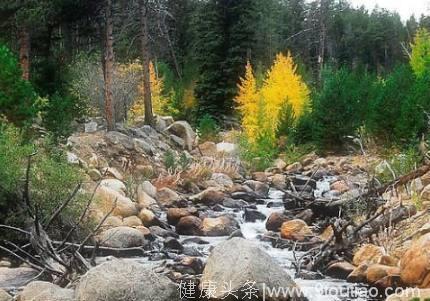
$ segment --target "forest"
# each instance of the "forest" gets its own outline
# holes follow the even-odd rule
[[[335,296],[329,300],[370,300],[373,286],[381,292],[378,301],[388,297],[387,288],[430,288],[427,253],[429,249],[430,163],[430,10],[404,20],[398,12],[379,7],[359,7],[345,0],[0,0],[0,299],[25,301],[148,300],[213,300],[225,299],[227,292],[206,288],[206,284],[231,278],[242,299],[250,297],[248,280],[261,292],[272,285],[299,286],[297,295],[274,300],[317,300],[326,293],[308,291],[320,279],[342,278],[342,290],[351,290],[350,282],[366,284],[366,298]],[[140,261],[109,260],[107,256],[122,258],[146,258],[160,264],[155,272]],[[231,267],[236,262],[245,265],[254,279],[241,279]],[[408,297],[429,297],[420,289]],[[247,251],[256,262],[245,262]],[[29,299],[36,292],[44,291],[38,299]],[[247,300],[264,300],[257,293]],[[264,274],[279,277],[283,280],[266,279]],[[107,273],[116,279],[101,279]],[[87,287],[100,287],[101,293]],[[221,243],[213,237],[224,237]]]

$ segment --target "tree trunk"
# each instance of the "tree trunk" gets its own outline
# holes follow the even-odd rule
[[[147,18],[147,1],[143,0],[139,0],[141,33],[141,51],[143,67],[143,74],[144,96],[145,124],[150,125],[154,125],[154,118],[152,108],[151,83],[150,82],[150,71],[149,67],[150,63],[149,54],[149,42]]]
[[[27,29],[28,28],[23,27],[20,31],[19,36],[19,56],[20,64],[22,71],[22,78],[26,80],[29,80],[30,76],[30,51],[31,47],[30,40],[30,35]]]
[[[106,118],[107,122],[107,126],[109,131],[114,130],[115,126],[114,114],[113,97],[112,87],[113,75],[114,62],[113,41],[113,30],[112,7],[112,0],[106,0],[106,7],[105,42],[104,69],[103,67],[104,75],[104,89],[105,111]]]

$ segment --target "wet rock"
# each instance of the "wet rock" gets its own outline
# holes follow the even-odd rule
[[[107,187],[102,187],[102,186],[97,189],[95,196],[97,201],[97,207],[105,214],[109,213],[114,205],[116,205],[112,215],[116,216],[127,217],[137,215],[138,211],[135,203],[128,198],[124,196],[120,193]]]
[[[229,283],[229,287],[233,291],[238,292],[240,299],[244,295],[247,283],[252,282],[256,282],[254,287],[258,290],[257,294],[261,297],[264,295],[263,289],[268,288],[282,288],[299,291],[299,289],[291,278],[277,262],[255,244],[244,239],[240,238],[235,238],[218,244],[211,253],[208,259],[202,276],[200,289],[204,289],[204,283],[214,283],[213,300],[222,300],[228,294],[223,287],[223,283]],[[281,298],[272,298],[269,294],[265,294],[268,301],[282,301],[291,300],[287,297]]]
[[[348,282],[357,283],[362,283],[366,282],[367,274],[367,270],[369,266],[367,263],[364,263],[354,269],[348,276],[347,278]]]
[[[179,259],[179,261],[175,264],[174,269],[179,272],[183,274],[196,275],[198,275],[202,273],[204,268],[204,264],[202,260],[200,258],[187,256],[188,257],[183,257]]]
[[[184,248],[180,242],[176,239],[172,237],[168,237],[163,243],[164,247],[167,249],[174,250],[183,251]]]
[[[142,221],[139,217],[135,216],[129,216],[131,217],[124,218],[123,221],[123,225],[127,227],[136,227],[141,226],[143,225]]]
[[[254,203],[261,197],[254,192],[235,192],[231,194],[231,197],[234,199],[240,199],[250,203]]]
[[[317,182],[313,179],[310,177],[302,175],[295,175],[291,177],[289,177],[289,180],[296,186],[303,186],[301,187],[308,186],[312,188],[312,189],[316,189],[317,187]]]
[[[193,148],[193,147],[196,137],[196,135],[191,126],[185,121],[176,121],[167,128],[166,131],[171,133],[174,135],[179,137],[183,139],[186,147],[190,152]]]
[[[388,276],[399,276],[400,274],[400,269],[397,267],[393,267],[377,264],[373,264],[368,267],[366,275],[367,282],[370,284],[373,284],[382,279]]]
[[[383,255],[385,254],[384,249],[381,247],[376,246],[372,244],[366,244],[362,246],[355,252],[353,259],[353,263],[356,267],[364,263],[372,264],[374,263],[378,263]]]
[[[404,283],[409,286],[417,286],[421,288],[430,288],[430,233],[423,236],[415,242],[411,246],[402,257],[400,261],[401,274],[401,278]]]
[[[115,259],[112,261],[106,262],[92,269],[82,276],[79,283],[76,288],[76,301],[104,301],[133,300],[169,301],[178,299],[178,294],[177,287],[166,276],[155,273],[150,267],[130,260],[119,260]]]
[[[193,202],[197,203],[201,203],[208,206],[211,206],[222,203],[226,196],[223,192],[216,188],[208,188],[200,193],[190,197],[189,199]]]
[[[5,291],[1,289],[0,290],[0,301],[13,301],[13,299],[11,295],[10,295]]]
[[[218,185],[226,188],[233,187],[234,184],[232,180],[228,175],[221,173],[213,173],[211,177],[211,180],[215,182]]]
[[[18,268],[0,268],[0,288],[7,288],[20,287],[26,284],[31,280],[37,276],[39,272],[31,268],[25,267],[20,267]]]
[[[176,226],[176,232],[181,235],[198,236],[199,236],[203,235],[202,228],[202,220],[199,218],[195,216],[185,216],[187,217],[182,217],[179,221]]]
[[[304,221],[309,224],[311,223],[313,218],[314,214],[312,210],[313,209],[307,209],[300,212],[300,213],[296,215],[296,219],[299,219]]]
[[[175,238],[179,238],[179,235],[176,233],[170,230],[164,229],[158,226],[152,226],[148,229],[150,229],[151,233],[159,237],[166,238],[171,237]]]
[[[235,231],[229,236],[228,240],[236,237],[243,238],[244,238],[244,236],[241,230],[239,229]]]
[[[244,183],[244,184],[248,186],[261,197],[264,198],[268,197],[269,190],[270,188],[268,184],[261,182],[253,180],[249,180]]]
[[[248,204],[248,203],[244,201],[239,199],[239,200],[234,199],[230,198],[225,198],[223,201],[223,206],[227,208],[241,209],[247,206]]]
[[[266,222],[266,228],[268,231],[272,231],[279,232],[281,227],[283,223],[291,219],[290,217],[280,212],[273,212],[269,217]]]
[[[275,188],[280,189],[282,190],[286,188],[287,184],[286,183],[286,176],[282,174],[275,174],[271,179],[272,184]]]
[[[204,236],[228,236],[240,228],[238,222],[233,218],[229,216],[226,215],[215,218],[204,218],[202,225],[202,229]]]
[[[330,265],[327,269],[326,274],[331,277],[341,279],[346,279],[351,272],[355,269],[355,266],[347,262],[343,261],[344,262],[337,262]]]
[[[265,220],[266,218],[266,216],[262,213],[256,210],[254,210],[246,208],[244,214],[244,218],[246,222],[255,222],[258,220]]]
[[[289,221],[283,223],[281,227],[281,237],[285,239],[293,240],[297,241],[301,241],[305,240],[305,238],[310,236],[312,235],[312,231],[304,221],[296,219],[297,220],[293,220]]]
[[[98,238],[98,240],[101,246],[109,247],[114,248],[122,248],[139,247],[143,246],[147,243],[144,234],[140,231],[134,228],[129,227],[121,226],[104,231]]]
[[[198,212],[196,208],[169,208],[167,212],[167,220],[170,225],[176,226],[176,225],[182,217],[191,216],[189,215],[198,216]]]
[[[173,207],[176,203],[180,201],[180,197],[176,192],[171,189],[166,187],[159,190],[158,190],[156,194],[156,198],[160,204],[161,205],[167,207]]]
[[[17,300],[22,301],[75,301],[74,295],[74,291],[72,289],[68,289],[62,288],[54,284],[47,282],[35,281],[25,286],[22,292],[17,295]]]
[[[188,238],[183,240],[183,244],[185,245],[186,244],[191,244],[206,245],[210,243],[199,237],[191,237],[193,238]]]

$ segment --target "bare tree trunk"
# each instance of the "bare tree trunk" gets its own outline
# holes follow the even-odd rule
[[[149,67],[150,63],[149,54],[149,37],[147,19],[147,15],[148,11],[147,6],[147,0],[139,0],[140,17],[141,33],[141,49],[143,68],[144,99],[145,120],[145,124],[150,125],[154,125],[154,118],[152,108],[151,83],[150,82],[150,71]]]
[[[23,27],[20,31],[19,36],[19,59],[22,71],[22,78],[26,80],[29,80],[30,76],[30,51],[31,47],[30,40],[30,35],[27,29],[28,28]]]
[[[104,89],[105,111],[108,129],[109,131],[114,130],[115,126],[114,114],[113,97],[112,87],[113,77],[114,60],[113,43],[113,30],[112,7],[112,0],[106,0],[106,9],[105,40],[105,45],[104,66],[103,70],[104,72]]]

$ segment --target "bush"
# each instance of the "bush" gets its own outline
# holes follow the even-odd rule
[[[36,147],[26,142],[21,132],[15,127],[3,125],[0,129],[0,170],[0,224],[6,224],[14,226],[23,226],[26,221],[28,214],[26,206],[22,203],[24,190],[24,182],[28,156],[34,152]],[[32,159],[29,187],[30,191],[31,204],[37,209],[43,223],[71,194],[83,177],[78,169],[72,166],[68,165],[62,153],[54,149],[42,147],[37,147],[38,152]],[[80,194],[68,207],[62,214],[62,225],[66,225],[69,219],[75,219],[81,211],[84,203],[85,195]]]
[[[314,138],[318,148],[323,151],[326,150],[338,150],[342,148],[346,137],[354,135],[358,127],[362,125],[367,105],[367,101],[371,95],[372,79],[365,73],[361,72],[352,72],[344,68],[337,71],[331,72],[327,69],[324,75],[324,81],[321,91],[315,94],[313,98],[312,109],[314,121]]]
[[[218,134],[220,130],[220,129],[217,122],[213,117],[208,114],[206,114],[201,118],[199,119],[197,131],[200,138],[202,142],[207,141],[217,141],[218,139]]]
[[[21,70],[15,57],[7,47],[0,45],[0,116],[4,115],[7,119],[9,121],[19,125],[31,122],[31,119],[36,116],[38,110],[36,104],[37,96],[33,88],[29,82],[22,79]]]
[[[270,134],[265,135],[259,135],[251,144],[245,137],[241,137],[239,143],[240,152],[240,156],[242,160],[246,164],[249,171],[263,171],[268,168],[272,166],[274,159],[279,155],[279,151],[273,138]]]

